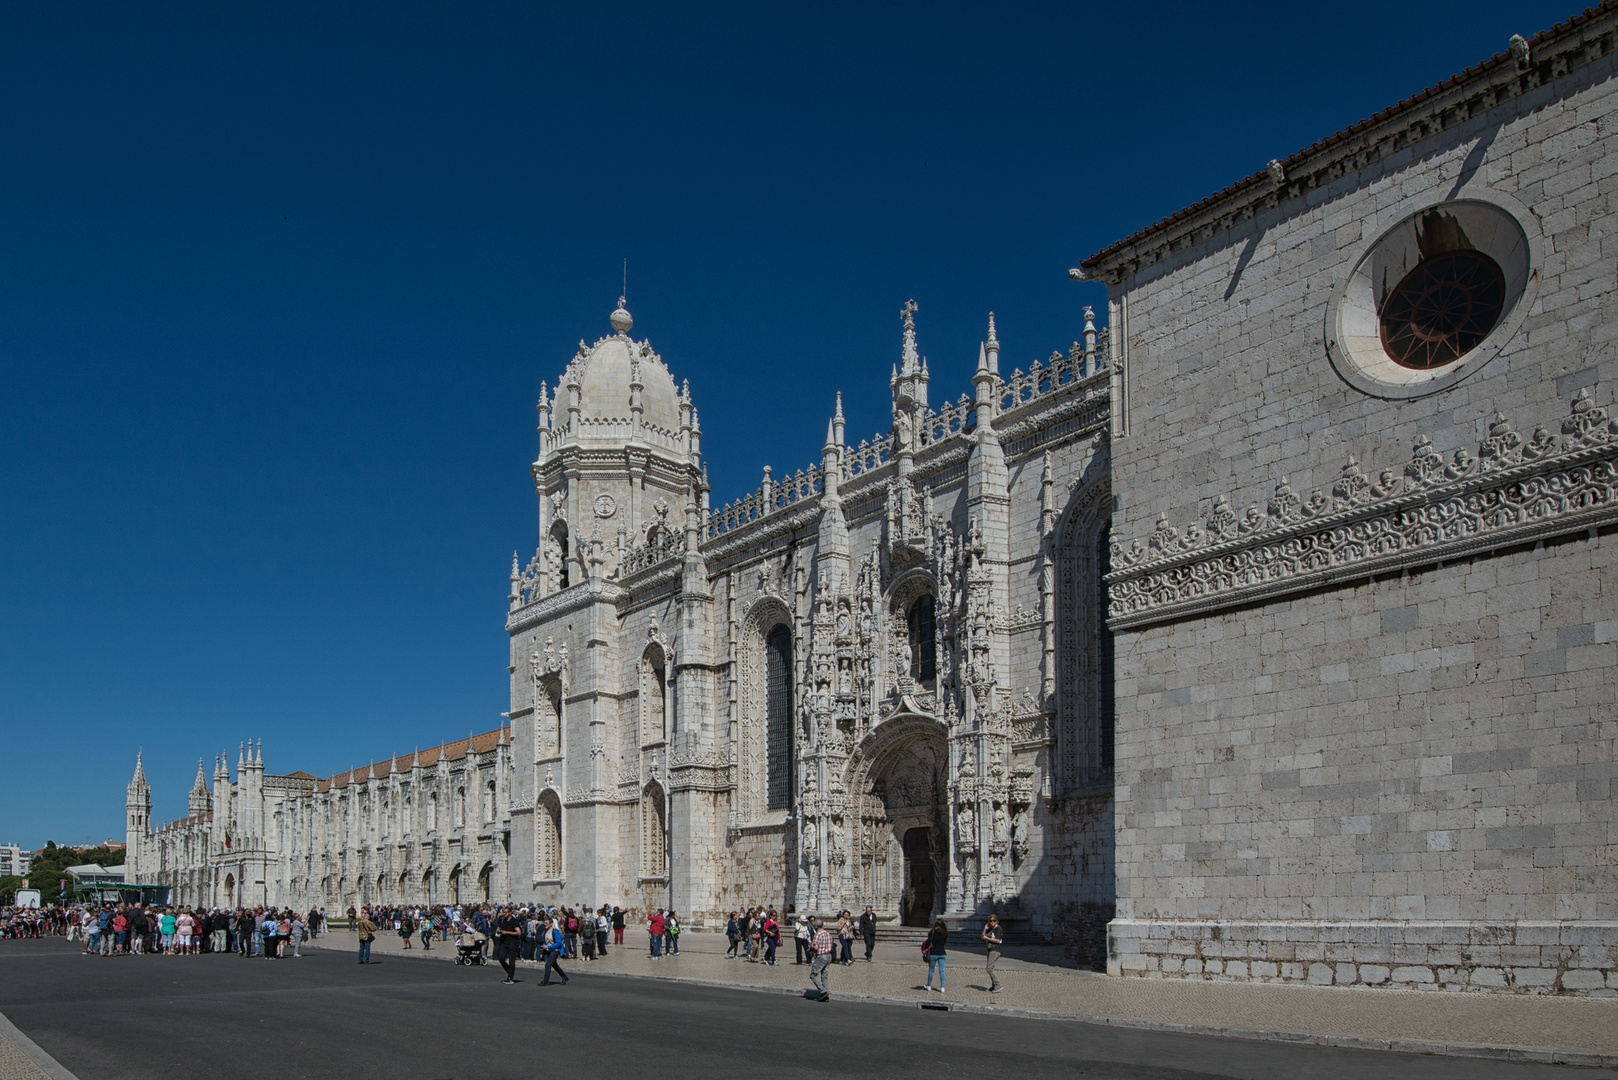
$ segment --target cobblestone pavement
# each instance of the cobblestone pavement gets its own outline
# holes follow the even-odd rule
[[[0,1033],[0,1080],[48,1080],[47,1074],[26,1054],[17,1045],[4,1035]]]
[[[947,963],[948,992],[942,996],[922,990],[927,968],[921,958],[918,945],[879,942],[874,962],[862,962],[863,947],[856,943],[854,964],[830,969],[833,996],[948,1004],[951,1008],[1054,1015],[1122,1025],[1320,1043],[1618,1067],[1618,1000],[1469,994],[1109,977],[1064,966],[1059,948],[1010,948],[999,966],[1004,993],[989,995],[983,954],[951,949]],[[807,966],[795,966],[790,942],[776,967],[724,958],[725,938],[689,931],[681,937],[681,955],[652,960],[645,932],[629,931],[624,948],[610,947],[606,960],[563,962],[568,970],[794,992],[808,988]],[[405,954],[396,935],[382,934],[373,947],[376,955],[399,954],[454,961],[453,942],[437,942],[424,954],[417,939]],[[354,948],[353,934],[339,929],[321,939],[321,947]]]

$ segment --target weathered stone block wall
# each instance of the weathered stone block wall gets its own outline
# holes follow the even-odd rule
[[[1120,921],[1113,930],[1118,971],[1313,978],[1300,964],[1333,963],[1333,981],[1410,982],[1467,987],[1589,989],[1590,972],[1618,972],[1618,873],[1615,739],[1618,735],[1618,597],[1611,585],[1618,544],[1612,533],[1555,542],[1119,638]],[[1380,976],[1386,964],[1429,972]],[[1395,961],[1379,959],[1392,944],[1404,944]],[[1512,926],[1539,924],[1526,941]],[[1297,951],[1299,941],[1335,948]],[[1200,923],[1230,924],[1215,934]]]

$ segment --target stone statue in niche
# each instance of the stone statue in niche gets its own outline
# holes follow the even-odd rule
[[[958,807],[955,818],[957,845],[961,851],[971,851],[976,850],[976,815],[970,804],[962,802]]]
[[[901,637],[896,641],[895,650],[895,677],[900,678],[909,678],[912,670],[912,652],[907,637]]]

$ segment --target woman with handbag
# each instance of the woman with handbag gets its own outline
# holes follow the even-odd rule
[[[939,919],[934,925],[922,945],[922,951],[928,965],[928,973],[924,990],[929,991],[933,990],[932,982],[935,970],[938,978],[937,990],[941,995],[945,993],[945,965],[949,932],[947,925],[943,919]]]

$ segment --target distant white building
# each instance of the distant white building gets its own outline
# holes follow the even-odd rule
[[[19,876],[24,876],[28,873],[31,863],[31,852],[21,848],[15,844],[0,845],[0,876],[12,875]]]

